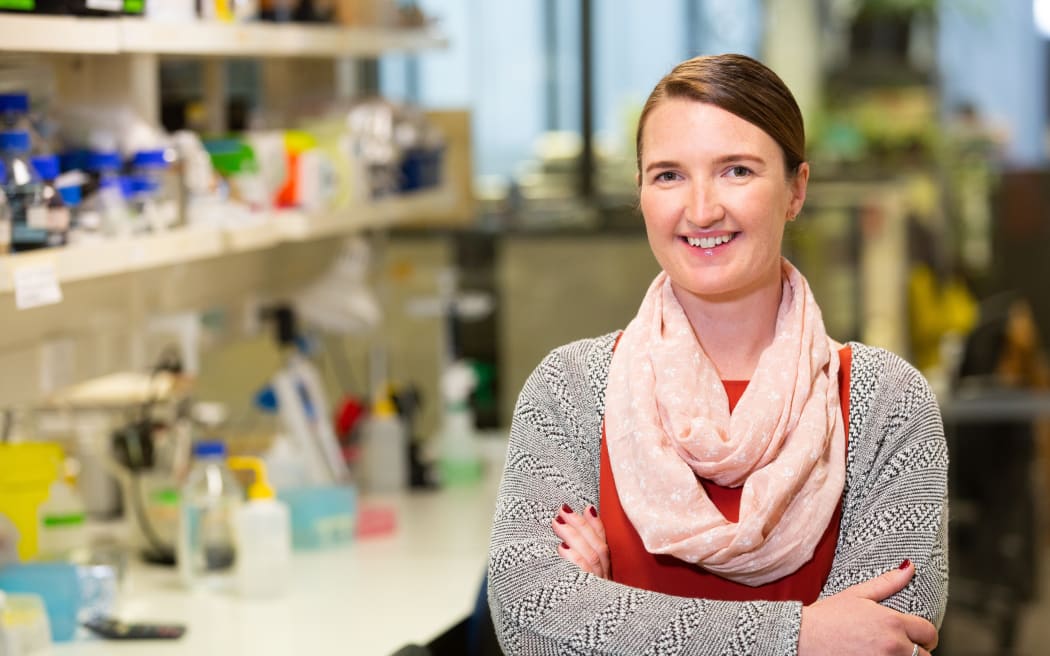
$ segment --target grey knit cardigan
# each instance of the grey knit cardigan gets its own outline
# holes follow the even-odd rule
[[[801,602],[731,602],[679,597],[637,589],[592,576],[557,555],[558,540],[550,525],[563,502],[580,511],[587,504],[599,505],[599,458],[605,391],[616,333],[567,345],[550,352],[525,383],[514,413],[506,462],[496,504],[488,569],[488,596],[496,631],[505,653],[512,655],[797,655]],[[925,617],[939,626],[945,610],[948,583],[947,524],[947,452],[938,405],[924,378],[902,359],[882,349],[851,343],[847,471],[840,531],[832,568],[821,595],[828,596],[871,578],[910,559],[918,571],[909,586],[883,603],[891,608]]]

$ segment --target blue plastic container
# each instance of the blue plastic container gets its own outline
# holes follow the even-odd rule
[[[6,592],[37,594],[44,600],[51,629],[52,640],[56,642],[70,641],[74,639],[79,622],[95,615],[107,613],[112,605],[117,589],[116,575],[112,567],[103,565],[84,566],[61,562],[40,562],[15,564],[0,568],[0,588]]]

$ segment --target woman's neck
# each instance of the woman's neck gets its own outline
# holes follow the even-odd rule
[[[776,332],[776,325],[782,294],[782,282],[778,279],[773,283],[759,287],[742,296],[713,300],[696,296],[674,287],[675,293],[703,350],[711,360],[723,380],[750,380],[762,353],[772,342]]]

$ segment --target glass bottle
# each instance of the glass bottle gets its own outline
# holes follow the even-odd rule
[[[180,577],[186,587],[195,588],[222,589],[230,585],[235,559],[235,545],[233,531],[233,515],[242,502],[242,490],[226,463],[226,446],[220,441],[200,441],[193,447],[194,461],[181,490],[179,531],[176,549],[176,559]]]
[[[0,131],[0,157],[3,161],[7,174],[7,180],[3,187],[11,210],[11,251],[16,252],[38,249],[47,246],[49,233],[47,228],[48,210],[42,194],[43,186],[41,179],[32,165],[29,156],[31,142],[29,133],[17,130]]]

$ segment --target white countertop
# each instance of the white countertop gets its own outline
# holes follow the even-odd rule
[[[362,505],[391,507],[397,510],[397,531],[387,536],[361,539],[347,547],[315,552],[295,552],[291,590],[286,597],[270,601],[242,599],[214,592],[184,590],[179,584],[174,569],[133,564],[126,576],[114,615],[128,621],[184,622],[188,630],[180,640],[122,642],[89,638],[55,645],[54,656],[81,656],[143,654],[243,655],[247,656],[337,654],[387,656],[408,643],[425,644],[471,612],[483,577],[496,489],[501,471],[494,463],[485,481],[474,486],[388,497],[364,497]]]

